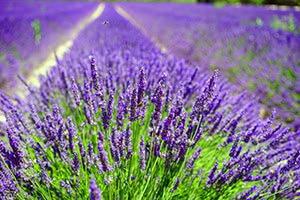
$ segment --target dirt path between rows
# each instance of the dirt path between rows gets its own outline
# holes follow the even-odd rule
[[[45,61],[41,63],[40,67],[39,67],[32,72],[28,78],[28,83],[34,86],[39,86],[39,78],[38,80],[39,75],[45,75],[49,70],[52,66],[56,65],[55,52],[56,52],[58,59],[62,59],[65,53],[69,51],[73,44],[73,42],[77,37],[82,30],[85,29],[86,26],[92,22],[101,15],[104,9],[105,5],[102,3],[100,3],[93,13],[82,20],[75,26],[68,37],[68,40],[66,41],[62,44],[57,47],[55,51],[51,53]]]

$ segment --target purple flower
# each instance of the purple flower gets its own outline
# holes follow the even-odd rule
[[[109,92],[109,98],[107,104],[107,116],[110,121],[112,119],[113,109],[113,105],[114,97],[113,92],[111,89]]]
[[[80,165],[80,163],[77,153],[74,153],[74,157],[73,164],[74,162],[73,167],[73,168],[76,173],[79,169]]]
[[[153,120],[158,121],[160,120],[162,111],[163,97],[164,93],[161,85],[159,84],[157,88],[156,87],[156,91],[154,97],[155,110],[152,116]]]
[[[161,135],[162,135],[162,139],[165,140],[167,140],[168,133],[171,126],[173,119],[174,121],[175,113],[175,108],[172,108],[170,112],[169,113],[168,117],[164,120],[164,125]]]
[[[91,70],[91,74],[93,82],[94,88],[96,91],[96,95],[99,95],[100,93],[99,94],[100,90],[99,77],[96,66],[96,62],[94,56],[92,55],[90,55],[89,58]]]
[[[82,163],[84,170],[85,168],[85,163],[86,151],[82,143],[81,139],[79,139],[78,144],[81,157],[81,163]]]
[[[119,128],[123,126],[123,121],[125,112],[123,111],[125,110],[124,105],[125,107],[124,103],[125,105],[124,99],[122,94],[119,95],[118,103],[117,116],[117,120],[116,120],[118,127]]]
[[[109,139],[110,144],[110,148],[111,154],[113,158],[116,163],[119,163],[120,159],[120,157],[118,145],[118,139],[116,135],[115,130],[113,129],[111,134],[110,135],[110,141]]]
[[[40,177],[42,182],[48,187],[50,187],[51,180],[50,179],[49,175],[48,175],[46,170],[45,169],[41,169],[41,171],[40,176],[42,177]]]
[[[92,118],[91,113],[89,108],[85,103],[83,107],[84,111],[85,117],[88,123],[90,124],[94,123],[93,122]]]
[[[177,188],[180,182],[180,178],[177,178],[175,183],[171,191],[172,194]]]
[[[123,158],[124,153],[124,149],[125,135],[126,134],[125,131],[122,131],[118,136],[117,140],[118,144],[117,143],[119,153],[121,158],[122,156]]]
[[[104,137],[104,133],[103,133],[99,131],[98,132],[98,140],[102,142],[103,144],[105,139]]]
[[[198,121],[200,114],[202,114],[209,104],[213,96],[216,85],[215,81],[216,81],[218,71],[215,71],[212,77],[208,80],[204,89],[199,97],[198,96],[194,104],[193,109],[191,113],[190,117],[192,121],[194,120]]]
[[[169,106],[171,99],[170,95],[170,91],[169,88],[166,92],[165,102],[164,107],[164,111],[167,112],[169,108]]]
[[[98,145],[99,155],[100,153],[99,157],[102,165],[102,169],[104,172],[111,171],[112,169],[112,168],[108,159],[107,153],[104,148],[103,144],[100,142],[98,142]]]
[[[127,152],[126,159],[130,159],[132,156],[132,148],[131,139],[131,135],[132,133],[130,128],[130,124],[128,124],[128,126],[126,130],[125,137],[125,141],[124,141],[125,143],[124,144]]]
[[[30,113],[30,118],[31,120],[34,125],[35,129],[39,129],[38,130],[42,127],[42,123],[40,118],[36,112],[36,111],[32,109]]]
[[[93,102],[92,95],[90,89],[90,84],[91,84],[90,80],[86,80],[85,78],[84,83],[84,99],[87,104],[92,111],[93,109]]]
[[[63,120],[61,115],[60,110],[57,104],[53,104],[53,109],[52,107],[53,111],[53,116],[54,120],[58,123],[56,124],[62,124]]]
[[[7,164],[10,162],[9,158],[10,152],[7,148],[4,142],[0,141],[0,152],[2,156]]]
[[[130,112],[130,121],[135,121],[137,116],[137,89],[134,87],[132,91],[131,97]]]
[[[194,168],[194,164],[196,160],[200,157],[200,154],[202,150],[202,148],[198,148],[194,153],[189,159],[186,164],[186,168],[188,169],[192,169]]]
[[[109,117],[107,113],[106,108],[104,104],[101,104],[101,108],[102,114],[101,119],[102,117],[102,123],[104,130],[107,130],[109,127],[110,122]]]
[[[209,173],[207,179],[207,183],[208,185],[212,185],[215,181],[215,173],[218,167],[218,163],[219,165],[218,161],[216,161],[214,166]]]
[[[73,125],[71,116],[69,116],[67,120],[67,127],[69,134],[69,138],[68,136],[69,142],[69,148],[72,154],[74,150],[74,144],[73,140],[76,136],[77,135],[76,133],[76,129],[74,127],[74,125]]]
[[[100,190],[97,185],[96,182],[95,178],[91,178],[90,183],[90,199],[93,200],[101,200],[101,194]]]
[[[75,101],[76,106],[78,107],[80,104],[80,96],[78,87],[76,82],[74,78],[75,77],[71,77],[71,87],[72,95]]]
[[[257,188],[257,186],[252,186],[251,188],[244,192],[243,193],[240,197],[239,195],[239,199],[247,199],[250,195],[254,193]]]
[[[240,153],[242,149],[242,147],[240,144],[238,147],[239,138],[237,137],[230,150],[229,156],[232,157],[236,158]]]
[[[13,151],[11,154],[12,156],[12,160],[10,160],[14,165],[17,168],[22,168],[24,162],[23,157],[24,157],[24,153],[20,142],[18,139],[11,130],[12,129],[8,128],[7,131],[9,142],[10,145]]]
[[[146,156],[144,144],[144,137],[142,136],[141,140],[140,138],[139,153],[139,164],[140,168],[144,171],[146,170]]]
[[[137,102],[137,104],[139,107],[143,105],[143,100],[145,89],[146,84],[145,75],[144,69],[142,68],[140,72],[138,87]]]
[[[87,161],[87,166],[88,168],[92,166],[94,161],[94,151],[92,143],[89,141],[88,144],[88,148],[86,157]]]

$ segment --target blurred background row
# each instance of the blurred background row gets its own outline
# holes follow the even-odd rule
[[[33,69],[40,67],[40,64],[48,57],[49,53],[55,51],[56,47],[68,39],[68,35],[74,26],[83,18],[92,12],[99,3],[73,2],[71,4],[68,2],[43,2],[21,1],[1,1],[0,4],[0,74],[0,89],[7,91],[15,86],[16,82],[16,76],[18,73],[25,77],[29,75]]]
[[[300,1],[298,0],[101,0],[104,2],[174,2],[191,3],[200,2],[209,3],[213,3],[217,6],[221,6],[224,4],[252,4],[261,5],[265,4],[274,5],[284,5],[295,6],[300,5]],[[40,1],[62,1],[60,0],[37,0]],[[83,1],[98,1],[99,3],[99,0],[80,0]],[[79,1],[77,0],[63,0],[66,1]],[[34,0],[27,0],[30,1],[36,1]]]

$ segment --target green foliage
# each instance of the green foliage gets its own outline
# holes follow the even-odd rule
[[[222,8],[224,5],[229,4],[252,4],[259,5],[268,4],[285,5],[295,6],[298,5],[298,6],[300,5],[300,1],[296,0],[198,0],[198,2],[207,2],[214,3],[214,5],[218,8]],[[184,0],[183,1],[184,3]]]
[[[32,28],[34,29],[34,33],[35,43],[36,45],[40,44],[40,40],[42,35],[41,34],[41,28],[40,21],[37,19],[35,19],[31,24]]]
[[[256,23],[258,26],[262,26],[263,24],[263,22],[261,18],[257,17],[256,19]]]
[[[227,3],[220,1],[216,1],[218,2],[214,2],[214,6],[217,8],[223,8],[226,4]]]
[[[283,30],[295,33],[295,34],[299,34],[300,32],[300,27],[297,27],[295,23],[294,15],[292,14],[290,14],[288,18],[280,18],[277,16],[275,16],[271,25],[271,27],[275,29],[276,30]]]
[[[0,55],[0,61],[4,61],[6,58],[6,54],[2,53]]]

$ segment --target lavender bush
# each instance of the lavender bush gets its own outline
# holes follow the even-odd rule
[[[116,13],[111,5],[107,4],[102,16],[89,26],[79,36],[68,55],[57,63],[46,76],[40,78],[41,88],[33,88],[20,77],[29,91],[29,96],[24,101],[3,95],[0,96],[0,107],[6,118],[6,122],[3,126],[4,136],[0,144],[0,196],[6,199],[171,199],[295,199],[299,197],[300,182],[299,171],[299,132],[293,132],[275,121],[275,111],[267,121],[257,118],[260,106],[255,98],[239,92],[216,71],[212,74],[207,73],[176,58],[165,55],[126,20]]]
[[[260,97],[260,101],[265,104],[269,115],[275,106],[279,113],[278,117],[296,129],[299,129],[300,121],[299,75],[300,53],[299,43],[300,35],[297,33],[300,26],[300,12],[291,9],[286,11],[275,11],[253,6],[238,7],[228,6],[221,9],[217,9],[210,5],[170,4],[167,3],[156,6],[152,4],[124,4],[120,5],[148,31],[148,33],[152,36],[160,43],[164,44],[169,52],[184,58],[189,61],[199,63],[203,68],[212,69],[219,68],[234,83],[241,86],[241,88],[250,90]]]

